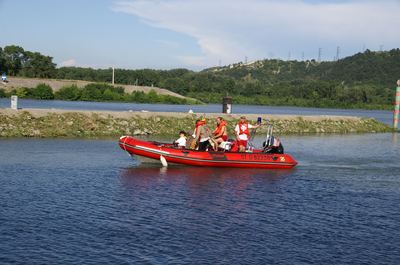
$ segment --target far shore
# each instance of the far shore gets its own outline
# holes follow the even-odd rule
[[[189,132],[193,129],[195,120],[202,116],[206,117],[211,128],[215,127],[215,118],[221,116],[226,120],[231,134],[235,125],[240,117],[244,115],[251,123],[255,123],[258,117],[262,117],[265,122],[266,118],[269,123],[273,125],[275,134],[304,134],[327,133],[375,133],[392,131],[389,126],[373,119],[349,116],[311,115],[307,116],[299,115],[241,114],[202,113],[162,112],[132,111],[103,111],[81,110],[47,109],[20,109],[16,110],[8,109],[0,109],[0,137],[91,137],[133,135],[176,135],[181,129]],[[266,125],[258,130],[258,133],[266,133]]]

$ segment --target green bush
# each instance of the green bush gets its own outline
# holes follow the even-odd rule
[[[24,87],[20,87],[15,90],[15,91],[16,92],[11,94],[16,95],[20,98],[26,98],[30,97],[30,91],[29,89]],[[14,92],[13,90],[12,92]]]
[[[5,89],[0,89],[0,98],[3,98],[7,96],[4,90]]]
[[[54,95],[52,89],[49,85],[45,84],[40,84],[35,87],[36,88],[31,89],[30,93],[34,99],[42,99],[47,100],[54,99]]]
[[[55,92],[55,97],[56,99],[72,101],[78,100],[82,97],[81,96],[82,91],[76,85],[72,85],[70,86],[62,87],[61,89]]]
[[[92,83],[87,85],[82,89],[81,100],[87,101],[118,100],[119,100],[124,93],[124,88],[120,87],[115,87],[111,85],[102,83]]]

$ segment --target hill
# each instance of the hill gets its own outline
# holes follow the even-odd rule
[[[335,61],[329,61],[317,62],[316,60],[298,61],[293,60],[287,61],[276,59],[261,60],[249,63],[239,63],[221,67],[215,67],[196,72],[185,69],[159,70],[145,69],[135,70],[115,69],[116,83],[120,84],[163,88],[184,96],[198,99],[204,102],[221,102],[221,98],[227,94],[233,97],[235,103],[273,105],[284,105],[316,107],[363,108],[390,109],[394,96],[394,88],[396,80],[400,78],[400,49],[394,49],[390,51],[374,52],[369,50]],[[52,58],[37,53],[27,52],[17,46],[8,46],[0,51],[0,71],[5,71],[11,75],[17,76],[80,80],[92,82],[111,83],[111,69],[98,69],[75,67],[66,67],[56,68],[52,62]]]

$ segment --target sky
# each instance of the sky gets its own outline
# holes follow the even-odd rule
[[[11,45],[18,45],[29,51],[36,51],[52,57],[57,66],[77,66],[99,68],[107,68],[111,67],[133,69],[151,68],[156,69],[189,68],[195,71],[214,66],[272,58],[289,59],[317,59],[320,49],[322,60],[333,60],[337,55],[341,58],[369,49],[377,51],[400,48],[400,0],[215,0],[25,0],[0,0],[0,47]]]

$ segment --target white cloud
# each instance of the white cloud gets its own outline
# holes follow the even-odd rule
[[[290,50],[292,53],[292,58],[304,51],[308,56],[312,52],[316,53],[318,47],[322,47],[327,57],[329,48],[335,54],[337,45],[341,45],[343,53],[347,50],[351,52],[359,51],[365,43],[368,48],[377,49],[381,43],[387,48],[394,47],[400,43],[400,38],[397,32],[400,27],[400,17],[397,12],[400,8],[400,2],[395,0],[365,1],[358,0],[342,2],[331,2],[309,3],[299,0],[179,0],[133,0],[122,2],[116,2],[113,11],[128,13],[137,16],[145,23],[154,27],[167,29],[193,37],[197,42],[201,50],[202,55],[179,56],[184,63],[196,65],[201,64],[205,66],[215,65],[221,59],[225,64],[243,60],[246,55],[251,60],[263,58],[272,53],[285,58]]]
[[[62,62],[61,63],[60,65],[63,67],[67,67],[76,66],[76,60],[74,59],[70,59]]]
[[[158,43],[165,47],[170,48],[176,49],[180,47],[180,44],[178,42],[167,40],[157,40]]]

